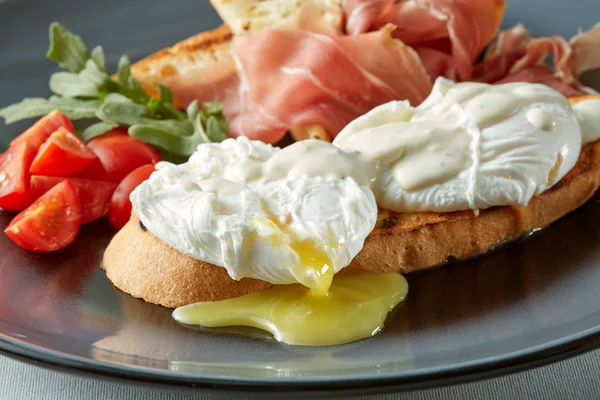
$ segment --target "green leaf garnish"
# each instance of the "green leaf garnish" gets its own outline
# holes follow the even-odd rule
[[[122,55],[118,62],[117,77],[117,82],[122,86],[127,86],[129,81],[130,73],[130,63],[129,59],[126,55]]]
[[[102,46],[97,46],[91,51],[90,56],[97,66],[101,71],[106,72],[105,57]]]
[[[166,105],[173,104],[173,96],[171,90],[165,86],[158,84],[159,92],[159,101],[162,103]]]
[[[86,46],[81,37],[72,33],[59,23],[52,22],[49,29],[50,43],[50,47],[47,53],[47,58],[57,63],[62,67],[73,73],[79,73],[85,66],[86,61],[90,58],[90,54]]]
[[[114,122],[120,125],[127,126],[133,125],[141,121],[143,116],[147,115],[147,109],[143,106],[132,102],[130,103],[105,101],[100,107],[96,115],[101,121],[109,122]]]
[[[58,95],[66,97],[76,97],[99,98],[99,89],[109,77],[109,76],[97,66],[96,62],[90,59],[86,63],[85,68],[78,73],[64,72],[59,72],[55,73],[51,76],[49,85],[51,90]]]
[[[90,119],[100,120],[81,131],[80,135],[84,142],[101,135],[118,126],[128,127],[129,134],[159,148],[166,158],[180,162],[191,155],[201,143],[222,141],[226,138],[227,124],[222,112],[224,106],[218,102],[205,102],[200,109],[197,102],[192,102],[185,113],[174,106],[173,94],[167,87],[158,84],[158,99],[152,98],[145,92],[139,81],[132,76],[130,59],[124,55],[119,60],[116,79],[112,79],[107,71],[105,57],[102,47],[98,46],[89,51],[82,39],[55,21],[50,26],[50,47],[46,56],[67,71],[54,73],[50,78],[49,85],[54,95],[48,99],[38,98],[27,98],[18,103],[0,109],[0,117],[4,118],[7,124],[29,118],[40,117],[56,109],[62,112],[73,120]]]
[[[0,117],[4,118],[6,125],[23,120],[43,116],[54,110],[58,110],[66,115],[73,120],[94,118],[97,110],[102,103],[98,100],[84,100],[53,96],[48,99],[40,98],[26,98],[20,102],[1,109],[0,110]]]
[[[84,142],[88,142],[94,138],[102,135],[119,126],[118,124],[114,123],[109,123],[102,121],[89,126],[82,131],[79,136]]]

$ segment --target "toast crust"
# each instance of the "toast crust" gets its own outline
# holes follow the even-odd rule
[[[115,235],[105,252],[101,265],[109,279],[119,289],[145,301],[171,308],[202,301],[215,301],[239,296],[271,287],[270,283],[258,280],[246,278],[239,281],[232,280],[225,269],[190,257],[176,250],[157,238],[143,227],[137,216],[132,215],[130,221]]]
[[[225,24],[213,30],[203,32],[182,41],[171,47],[163,49],[133,64],[131,68],[132,75],[138,79],[144,89],[152,96],[158,96],[158,91],[156,85],[175,75],[184,75],[193,71],[217,64],[223,56],[229,54],[233,34],[230,28]]]

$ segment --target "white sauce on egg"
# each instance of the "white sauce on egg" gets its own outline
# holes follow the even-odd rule
[[[439,77],[431,94],[421,105],[408,112],[404,102],[388,103],[380,106],[349,124],[336,138],[332,144],[340,148],[359,151],[381,161],[395,160],[381,165],[380,190],[376,190],[378,206],[400,212],[434,211],[445,212],[505,205],[526,206],[533,196],[540,194],[560,180],[577,162],[581,146],[581,132],[567,99],[559,93],[544,85],[525,83],[513,83],[498,85],[479,83],[456,83]],[[393,110],[398,110],[403,119],[411,115],[405,122],[397,122]],[[382,157],[382,148],[388,149]]]

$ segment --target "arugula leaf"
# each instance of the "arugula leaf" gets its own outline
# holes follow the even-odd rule
[[[58,72],[53,74],[50,78],[49,84],[51,91],[57,95],[68,97],[82,97],[97,98],[99,94],[97,86],[80,75],[68,72]]]
[[[181,156],[188,157],[196,150],[199,144],[209,142],[203,130],[195,130],[192,135],[183,137],[175,135],[172,131],[163,129],[158,124],[149,124],[139,123],[131,126],[128,131],[130,136],[135,137],[145,142],[164,149],[171,153]]]
[[[197,112],[195,116],[194,116],[192,112],[192,116],[190,118],[190,122],[191,120],[194,130],[194,136],[202,140],[198,144],[202,143],[206,143],[210,142],[210,140],[206,133],[202,124],[202,117],[201,113]],[[197,104],[196,106],[193,108],[197,108]]]
[[[47,58],[57,63],[62,67],[73,73],[79,73],[85,66],[86,61],[90,58],[90,54],[86,46],[81,37],[72,33],[59,23],[53,22],[50,26],[49,30],[50,42],[50,47],[47,53]]]
[[[207,119],[206,126],[206,133],[211,142],[220,142],[226,139],[227,137],[226,131],[223,131],[218,121],[217,117],[212,115]]]
[[[223,103],[219,102],[204,102],[203,105],[202,111],[205,118],[208,118],[209,115],[213,115],[222,114],[223,108]]]
[[[135,102],[139,104],[144,104],[148,102],[151,98],[144,90],[138,80],[130,76],[128,79],[128,84],[123,89],[125,90],[119,92],[125,95],[130,98]]]
[[[86,63],[85,67],[79,74],[83,79],[89,81],[97,87],[99,87],[104,84],[105,81],[109,79],[108,74],[104,71],[101,70],[93,59],[90,58]]]
[[[129,81],[130,75],[130,62],[129,58],[125,55],[124,55],[119,58],[117,73],[117,82],[122,86],[127,86]]]
[[[110,93],[105,97],[104,101],[107,102],[115,102],[129,104],[136,104],[131,99],[119,93]]]
[[[153,120],[146,118],[142,118],[138,124],[147,125],[151,125],[158,130],[169,133],[175,136],[181,137],[185,137],[192,136],[194,132],[194,128],[191,122],[186,120]]]
[[[39,98],[25,98],[20,102],[0,109],[0,117],[4,118],[7,125],[21,120],[43,116],[56,109],[63,113],[73,120],[94,118],[97,110],[102,103],[98,100],[83,100],[53,96],[49,99]]]
[[[175,154],[161,148],[157,148],[163,160],[169,162],[176,164],[178,164],[185,163],[188,159],[190,157]]]
[[[190,121],[195,119],[199,112],[199,108],[198,101],[194,99],[188,106],[186,110],[187,117]]]
[[[97,110],[101,106],[101,101],[96,99],[88,100],[77,99],[55,96],[49,98],[49,103],[55,107],[52,109],[57,109],[69,117],[70,119],[75,120],[94,118]]]
[[[135,102],[141,104],[145,104],[151,99],[142,88],[140,84],[131,74],[130,59],[124,54],[119,60],[117,74],[117,79],[116,81],[117,85],[114,90],[130,98]]]
[[[100,69],[94,60],[90,58],[87,61],[84,69],[77,74],[69,72],[58,72],[53,74],[50,79],[50,88],[55,94],[67,97],[99,97],[99,90],[109,78],[108,74]]]
[[[101,71],[106,72],[105,57],[102,46],[97,46],[92,50],[90,54],[90,58],[94,61],[97,66]]]
[[[209,140],[207,141],[217,142],[224,141],[227,137],[227,128],[226,121],[223,115],[223,105],[219,102],[205,102],[200,113],[202,122],[206,127],[206,134]]]
[[[96,114],[97,117],[102,121],[111,123],[112,122],[118,123],[119,125],[130,126],[142,121],[143,116],[147,115],[147,111],[145,107],[135,103],[115,102],[105,101],[99,108]]]
[[[102,121],[89,126],[82,131],[79,136],[84,142],[88,142],[94,138],[102,135],[119,126],[118,124],[114,123],[109,123]]]
[[[7,125],[21,120],[43,116],[54,110],[53,106],[50,104],[49,100],[42,98],[26,98],[19,102],[1,109],[0,110],[0,117],[4,118]]]
[[[172,105],[173,103],[173,96],[171,90],[167,87],[163,85],[159,84],[158,83],[159,93],[159,102],[163,103],[164,104]]]

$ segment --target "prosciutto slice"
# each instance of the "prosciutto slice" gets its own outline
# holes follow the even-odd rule
[[[480,81],[492,83],[502,83],[520,81],[542,83],[552,87],[568,97],[582,95],[588,93],[592,90],[580,84],[579,78],[582,72],[600,67],[600,25],[576,36],[568,42],[564,39],[556,36],[550,37],[533,38],[523,26],[520,24],[500,34],[497,41],[486,52],[483,62],[475,67],[473,79]],[[553,54],[553,65],[549,68],[547,61],[549,54]]]
[[[173,92],[177,100],[185,105],[195,99],[223,101],[230,136],[243,135],[270,143],[279,141],[288,130],[316,125],[323,127],[332,138],[348,123],[378,105],[397,99],[407,99],[418,105],[430,92],[432,83],[417,52],[391,36],[396,27],[388,24],[378,31],[354,36],[336,35],[329,31],[317,31],[314,25],[310,27],[274,28],[235,38],[231,56],[222,60],[211,70],[206,69],[186,75],[172,77],[164,82]]]
[[[471,80],[473,65],[487,44],[497,35],[504,8],[504,0],[345,0],[344,9],[347,20],[346,25],[346,33],[353,35],[378,29],[388,23],[392,23],[398,27],[392,35],[414,48],[419,52],[428,71],[432,78],[442,75],[455,80]]]
[[[185,105],[196,99],[201,102],[214,100],[223,101],[230,137],[242,135],[269,143],[277,142],[290,130],[297,138],[314,136],[332,138],[348,123],[376,106],[392,100],[408,100],[416,106],[430,93],[433,78],[442,76],[459,81],[473,80],[491,83],[526,81],[546,84],[569,96],[581,95],[592,90],[581,85],[579,79],[581,72],[600,66],[600,25],[567,41],[559,37],[533,38],[521,24],[502,32],[494,42],[504,7],[504,0],[344,0],[343,7],[346,17],[345,34],[322,20],[322,14],[306,1],[294,17],[266,30],[237,36],[232,43],[230,55],[219,57],[215,64],[193,70],[186,74],[169,76],[163,83],[171,88],[177,100]],[[554,65],[550,68],[546,63],[549,54],[553,54]]]

